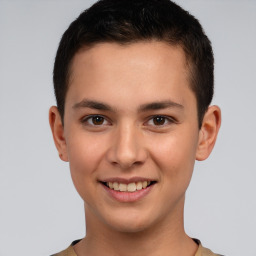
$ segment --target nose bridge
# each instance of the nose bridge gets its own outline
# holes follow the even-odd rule
[[[144,147],[143,149],[143,144],[139,129],[133,122],[127,120],[117,125],[114,140],[111,149],[111,159],[110,157],[111,162],[117,164],[123,168],[129,168],[135,164],[140,164],[145,161],[146,153]]]

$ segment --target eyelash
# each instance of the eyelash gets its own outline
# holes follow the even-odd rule
[[[111,123],[105,116],[99,115],[90,115],[84,118],[83,118],[81,122],[85,125],[87,125],[93,127],[101,127],[105,125],[111,125]],[[177,123],[177,121],[172,117],[167,116],[163,115],[153,115],[145,122],[148,123],[151,121],[153,124],[152,124],[149,125],[158,128],[162,128],[168,125],[169,124]],[[164,124],[157,125],[155,124],[153,123],[154,121],[155,118],[163,118],[164,120]],[[103,123],[98,125],[97,124],[93,124],[93,118],[99,118],[103,119]],[[104,124],[104,122],[108,122],[108,124]],[[88,121],[91,120],[91,122]]]
[[[159,118],[164,119],[164,124],[159,125],[153,124],[151,125],[158,128],[161,128],[167,126],[169,124],[177,123],[175,119],[171,117],[162,115],[153,115],[155,116],[151,116],[148,120],[147,122],[149,123],[150,121],[154,122],[154,119]]]
[[[103,119],[103,122],[107,121],[108,122],[109,122],[106,117],[105,117],[101,115],[91,115],[89,116],[88,116],[82,119],[82,123],[90,126],[100,126],[98,127],[102,126],[102,124],[100,125],[96,125],[92,123],[89,123],[90,118],[91,120],[93,120],[91,119],[96,118],[98,117]]]

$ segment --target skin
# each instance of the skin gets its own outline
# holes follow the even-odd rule
[[[135,43],[123,46],[113,43],[100,43],[89,49],[80,50],[75,56],[72,64],[70,82],[65,105],[64,128],[57,107],[51,107],[49,117],[54,140],[61,159],[69,163],[73,182],[85,205],[86,223],[86,238],[74,246],[77,256],[90,255],[195,255],[197,244],[185,234],[183,217],[185,194],[191,178],[195,160],[203,160],[208,157],[215,143],[221,120],[220,108],[211,105],[205,115],[201,129],[198,128],[196,98],[190,87],[185,55],[182,48],[168,45],[163,42],[152,41]],[[156,182],[148,194],[141,199],[134,202],[120,202],[110,197],[100,182],[110,178],[127,178],[142,177]],[[89,115],[99,115],[98,120]],[[161,116],[159,123],[156,116]]]

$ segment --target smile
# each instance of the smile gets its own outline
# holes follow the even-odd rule
[[[123,192],[132,192],[139,191],[143,189],[145,189],[149,186],[155,183],[155,181],[141,181],[137,182],[134,182],[126,184],[125,183],[111,182],[103,182],[103,184],[113,190]]]
[[[109,179],[99,182],[103,185],[102,186],[109,196],[113,199],[123,203],[134,202],[141,200],[146,197],[155,186],[154,185],[158,182],[154,180],[150,180],[146,178],[144,178],[134,177],[130,179],[114,178]]]

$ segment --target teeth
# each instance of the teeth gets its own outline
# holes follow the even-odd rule
[[[119,190],[123,192],[127,191],[127,185],[125,184],[120,183],[119,186]]]
[[[116,182],[114,182],[113,185],[114,190],[120,191],[119,190],[119,184]]]
[[[107,182],[107,186],[111,189],[118,191],[125,192],[133,192],[138,191],[144,189],[148,186],[149,186],[151,182],[149,181],[142,181],[144,182],[139,182],[135,183],[135,182],[127,184],[120,183],[114,182]]]
[[[111,189],[115,188],[113,187],[113,183],[111,182],[109,182],[108,185]]]
[[[138,182],[136,186],[137,191],[138,190],[141,190],[143,188],[142,183],[143,182]]]
[[[136,191],[136,184],[134,183],[129,183],[127,186],[127,190],[130,192],[132,192]]]
[[[147,181],[143,181],[142,186],[144,188],[146,188],[148,184],[147,185]]]

